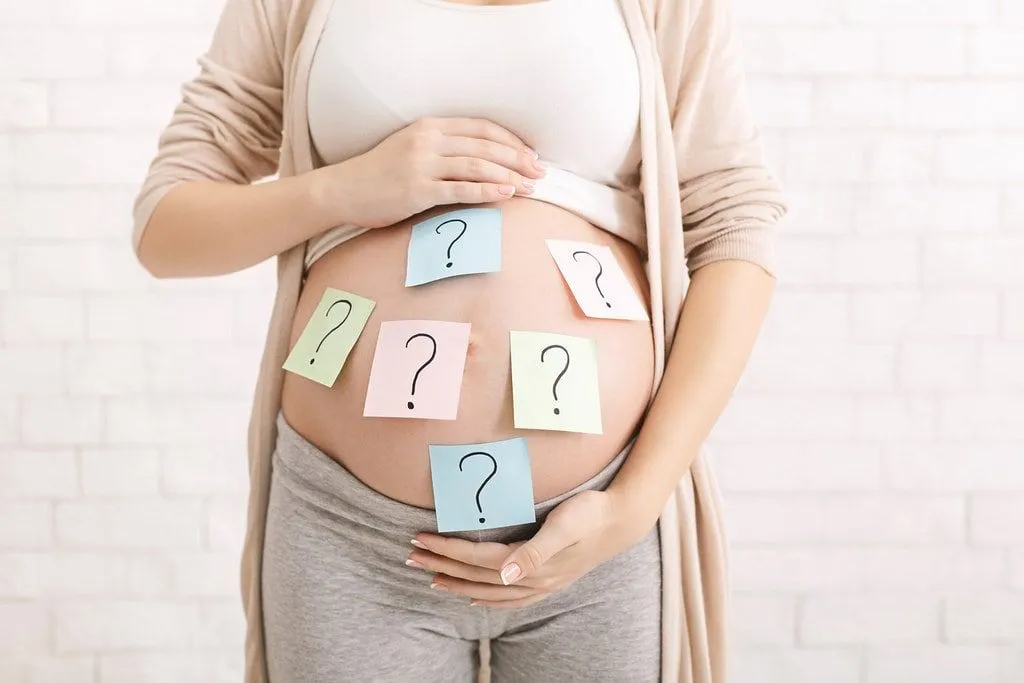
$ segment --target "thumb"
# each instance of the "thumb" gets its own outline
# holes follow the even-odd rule
[[[500,576],[504,585],[511,585],[525,577],[533,574],[548,560],[574,542],[563,529],[560,525],[545,524],[541,526],[535,536],[520,546],[509,555],[501,565]]]

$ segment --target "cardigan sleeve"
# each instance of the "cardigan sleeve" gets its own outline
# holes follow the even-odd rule
[[[283,79],[281,49],[286,23],[286,8],[275,7],[268,11],[267,0],[226,0],[207,51],[198,58],[199,71],[196,76],[182,86],[180,99],[167,126],[159,136],[156,152],[134,203],[133,212],[133,246],[137,253],[144,231],[158,202],[178,183],[200,180],[245,184],[275,173],[278,165],[282,135]]]
[[[656,18],[658,48],[664,73],[678,167],[685,250],[690,273],[713,261],[731,259],[746,260],[760,266],[770,274],[775,275],[774,249],[776,226],[788,210],[778,183],[762,162],[761,139],[747,97],[743,60],[728,0],[661,0]]]

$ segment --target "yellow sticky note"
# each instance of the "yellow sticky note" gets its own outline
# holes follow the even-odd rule
[[[510,331],[514,425],[518,429],[537,429],[602,434],[601,405],[598,384],[597,345],[596,340],[549,333]]]
[[[351,293],[328,287],[312,316],[283,365],[284,369],[307,378],[328,387],[332,387],[373,310],[375,302]]]

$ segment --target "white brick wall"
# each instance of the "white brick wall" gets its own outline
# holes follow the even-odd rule
[[[782,282],[759,349],[712,441],[734,548],[735,683],[1024,683],[1024,225],[1024,3],[1020,0],[733,0],[741,23],[754,103],[765,133],[765,150],[793,202],[780,247]],[[4,683],[233,683],[240,680],[242,627],[236,580],[246,487],[244,429],[273,281],[270,265],[219,280],[153,282],[129,255],[130,202],[181,84],[208,40],[220,0],[0,0],[0,680]]]

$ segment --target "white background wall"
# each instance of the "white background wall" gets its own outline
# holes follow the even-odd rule
[[[780,246],[783,282],[760,348],[712,443],[731,522],[737,639],[736,683],[1024,683],[1024,8],[1024,0],[735,0],[746,43],[753,98],[765,130],[770,161],[786,184],[793,206]],[[7,683],[232,683],[239,681],[242,625],[236,580],[245,487],[243,432],[273,279],[268,267],[214,281],[152,282],[135,264],[129,250],[129,204],[183,79],[190,75],[219,9],[218,0],[0,0],[0,681]]]

